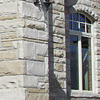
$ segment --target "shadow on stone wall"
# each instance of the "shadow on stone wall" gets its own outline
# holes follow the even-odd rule
[[[43,12],[44,10],[44,16],[46,21],[47,19],[48,29],[49,38],[48,41],[48,56],[49,62],[48,60],[49,66],[49,100],[71,100],[70,96],[71,92],[70,85],[70,81],[68,84],[67,81],[67,74],[66,75],[66,87],[67,85],[70,86],[65,88],[67,89],[63,89],[58,81],[58,80],[54,73],[55,69],[54,71],[54,44],[53,40],[54,42],[53,38],[54,40],[53,33],[54,33],[53,28],[53,16],[52,9],[52,5],[51,3],[50,8],[48,12],[46,12],[45,7],[42,7]],[[72,6],[77,3],[77,0],[72,0],[68,1],[70,0],[66,0],[64,1],[66,6],[65,5],[65,10],[66,10],[65,12],[65,23],[68,19],[66,19],[67,18],[68,14],[67,16],[66,14],[70,13],[68,11],[68,9],[72,8],[73,10],[73,7]],[[69,33],[67,33],[68,31],[67,29],[66,31],[66,27],[65,29],[66,36],[67,38],[65,39],[69,38]],[[42,0],[40,0],[42,4],[43,5],[44,5]],[[67,28],[68,26],[69,25],[65,24],[65,28],[66,26]],[[67,70],[67,63],[66,63],[66,68]],[[66,51],[67,49],[67,44],[66,46]],[[66,57],[67,58],[68,58],[70,57],[67,57],[67,54],[66,55]],[[39,4],[38,7],[40,8]],[[67,59],[66,59],[66,62],[68,61],[67,60]],[[68,72],[66,70],[66,73]],[[47,16],[48,13],[48,18]],[[67,11],[67,13],[66,12]]]
[[[53,40],[54,42],[53,37],[53,28],[52,24],[53,26],[53,22],[52,18],[53,20],[52,6],[51,4],[51,8],[48,13],[48,25],[49,23],[48,27],[49,33],[48,48],[49,63],[49,100],[71,100],[70,96],[71,92],[70,85],[70,81],[69,83],[66,81],[66,86],[68,84],[68,85],[70,87],[66,87],[66,89],[62,89],[61,85],[60,84],[57,79],[57,78],[54,73],[55,69],[54,71],[54,49],[53,49],[54,47]],[[70,2],[69,0],[65,0],[65,4],[67,5],[68,4],[68,6],[65,6],[65,10],[69,11],[67,10],[71,7],[72,7],[74,11],[74,8],[72,6],[77,3],[77,0],[71,0],[72,2],[73,3],[69,3]],[[68,36],[67,35],[69,35],[70,34],[66,32],[68,32],[68,29],[67,31],[66,28],[65,28],[66,31],[65,31],[66,35],[66,38],[67,36],[66,40],[68,38],[70,37]],[[66,14],[65,15],[65,23],[66,21],[67,20],[68,20],[66,16]],[[66,51],[68,47],[67,46],[66,44]],[[67,56],[67,55],[66,53],[66,58],[67,58],[70,58],[68,57]],[[66,63],[66,68],[67,69],[67,65],[68,64]],[[66,79],[67,80],[67,76],[67,74],[66,74]],[[67,25],[65,24],[65,27],[69,25]],[[66,72],[67,73],[67,70],[66,69]],[[66,13],[66,11],[64,12]],[[66,61],[67,62],[67,59],[66,60]]]
[[[48,13],[48,23],[49,25],[48,26],[49,30],[48,28],[49,32],[49,36],[48,45],[48,49],[49,63],[49,100],[66,100],[67,97],[68,99],[66,92],[66,90],[64,91],[61,86],[57,79],[57,78],[54,73],[54,44],[53,40],[54,42],[53,38],[54,40],[53,35],[53,25],[52,27],[53,23],[53,22],[52,18],[53,20],[52,16],[53,18],[52,14],[53,16],[52,11],[52,6],[51,4],[51,8]]]

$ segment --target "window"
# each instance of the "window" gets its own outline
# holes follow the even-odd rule
[[[71,74],[71,89],[76,90],[87,90],[92,91],[92,85],[93,87],[92,82],[93,84],[92,75],[92,71],[93,71],[92,67],[93,63],[92,58],[92,46],[93,48],[92,41],[93,40],[92,33],[92,22],[89,18],[84,15],[80,13],[74,13],[69,16],[69,20],[70,36],[70,58]]]

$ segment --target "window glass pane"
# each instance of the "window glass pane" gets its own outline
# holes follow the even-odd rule
[[[73,19],[74,21],[78,21],[79,19],[78,13],[73,13]]]
[[[80,22],[85,22],[85,16],[81,14],[80,15]]]
[[[69,29],[72,30],[72,22],[70,20],[69,25]]]
[[[78,25],[78,23],[77,22],[73,22],[73,30],[79,31],[77,30],[79,30]]]
[[[86,37],[82,37],[82,72],[83,86],[83,90],[92,90],[92,74],[91,61],[91,39],[90,39]]]
[[[70,59],[71,73],[71,89],[73,89],[78,90],[79,86],[78,85],[78,36],[72,35],[70,35]]]
[[[91,33],[91,25],[86,25],[86,29],[87,33]]]
[[[91,24],[91,22],[86,16],[86,22],[90,24]]]
[[[80,26],[80,30],[81,32],[85,32],[85,24],[82,24],[81,22]]]
[[[72,14],[70,14],[69,17],[70,20],[72,20]]]

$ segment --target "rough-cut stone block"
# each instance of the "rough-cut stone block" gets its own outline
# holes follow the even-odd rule
[[[48,32],[40,31],[38,31],[38,39],[43,40],[48,40]]]
[[[54,43],[54,48],[65,49],[65,45],[63,44]]]
[[[55,66],[55,70],[60,71],[64,71],[64,65],[62,64],[56,63]]]
[[[53,4],[53,9],[58,11],[62,11],[63,13],[64,9],[64,6],[56,4]]]
[[[23,76],[19,75],[17,76],[4,76],[0,77],[0,89],[4,89],[13,88],[11,89],[15,88],[19,88],[23,86]]]
[[[62,50],[56,50],[55,48],[54,52],[54,56],[61,57],[65,56],[64,55],[64,51]]]
[[[64,5],[64,0],[51,0],[58,4]]]
[[[10,20],[0,21],[0,32],[2,33],[7,32],[11,32],[16,31],[16,28],[21,27],[25,26],[24,25],[24,20],[22,19],[12,19],[14,20]]]
[[[42,56],[36,56],[36,60],[39,61],[44,61],[44,57]]]
[[[26,27],[33,29],[42,30],[44,31],[45,29],[45,23],[37,21],[27,20],[26,19],[26,24],[25,22]]]
[[[57,63],[59,62],[60,63],[65,63],[66,62],[66,58],[64,58],[54,57],[54,59],[50,58],[53,59],[51,60]]]
[[[55,37],[54,35],[53,40],[53,41],[59,43],[63,43],[63,37]]]
[[[36,50],[36,54],[42,56],[47,56],[48,54],[48,45],[46,44],[41,44],[37,43],[35,44]]]
[[[45,74],[45,69],[44,62],[32,61],[28,61],[27,64],[27,74],[30,75],[44,76]]]
[[[21,89],[15,88],[17,89],[0,89],[0,100],[25,100],[25,89]]]
[[[6,3],[0,4],[0,14],[4,14],[13,13],[17,13],[17,2],[9,2],[11,3]]]
[[[28,38],[34,39],[38,39],[38,31],[35,29],[25,28],[21,28],[19,29],[18,30],[18,37],[23,38],[23,37]]]
[[[57,34],[65,35],[65,29],[59,28],[54,28],[54,32]]]
[[[64,72],[56,72],[55,74],[59,80],[62,79],[66,79],[66,73]]]
[[[26,98],[26,100],[49,100],[49,96],[45,94],[32,93],[29,93]]]
[[[1,39],[10,39],[17,38],[17,34],[15,33],[3,33],[5,34],[1,34]]]
[[[12,42],[1,42],[1,47],[11,47],[12,46]]]
[[[0,16],[0,20],[9,20],[18,18],[19,15],[17,14],[14,14],[10,15]]]
[[[64,21],[55,20],[55,25],[59,27],[64,27],[65,25]]]
[[[27,92],[36,93],[45,93],[46,92],[45,89],[32,88],[27,88],[26,90]]]
[[[34,42],[30,42],[20,41],[18,43],[19,45],[18,50],[19,48],[18,52],[19,50],[19,58],[26,59],[34,59],[35,57],[35,43]]]
[[[17,51],[15,50],[10,50],[8,51],[0,51],[0,60],[9,60],[7,59],[12,60],[17,59]]]
[[[20,38],[24,38],[35,39],[44,40],[48,40],[48,32],[46,32],[39,30],[28,28],[19,28],[17,32],[18,34],[19,39]]]
[[[33,4],[31,3],[20,2],[22,3],[22,13],[24,16],[28,16],[33,17],[34,20],[44,20],[44,14],[42,10],[41,10]]]
[[[4,62],[0,62],[0,75],[9,75],[13,74],[14,75],[21,74],[25,74],[26,72],[26,68],[25,70],[26,65],[25,61],[2,61]]]
[[[38,78],[34,76],[24,76],[24,87],[30,87],[28,88],[37,87],[38,83],[37,79],[38,81]]]

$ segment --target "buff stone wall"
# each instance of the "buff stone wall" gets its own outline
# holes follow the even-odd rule
[[[79,100],[86,99],[99,99],[100,87],[99,85],[100,81],[100,70],[99,66],[100,60],[100,52],[99,48],[100,49],[99,45],[100,45],[99,39],[100,27],[99,17],[100,13],[100,1],[98,0],[72,0],[52,0],[53,3],[50,7],[49,11],[47,12],[42,0],[40,0],[38,5],[35,6],[33,3],[33,0],[0,0],[0,56],[0,100],[70,100],[70,99],[74,100],[81,99]],[[94,31],[93,29],[94,37],[93,43],[94,45],[94,78],[95,82],[94,86],[95,88],[95,92],[93,93],[81,93],[77,92],[73,93],[70,88],[71,83],[70,76],[70,62],[69,60],[70,56],[69,51],[70,53],[69,46],[69,22],[68,15],[75,11],[80,12],[84,12],[92,18],[94,22]]]
[[[66,94],[67,90],[66,85],[66,76],[66,54],[65,47],[66,49],[65,40],[65,20],[64,9],[65,7],[64,0],[53,0],[53,2],[50,8],[49,12],[47,12],[42,0],[40,0],[38,5],[35,6],[33,3],[33,0],[0,0],[0,54],[0,100],[51,100],[58,99],[56,100],[66,99],[67,95]]]

